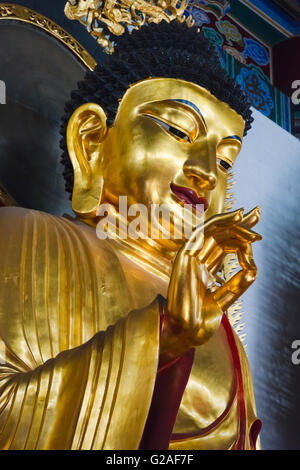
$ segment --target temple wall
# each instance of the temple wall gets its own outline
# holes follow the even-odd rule
[[[299,186],[300,164],[300,142],[260,113],[254,110],[255,121],[252,129],[245,140],[243,149],[236,163],[235,208],[244,207],[249,210],[257,205],[261,206],[261,221],[255,229],[264,236],[263,241],[254,245],[254,257],[258,267],[258,277],[255,283],[243,296],[243,306],[248,357],[250,362],[259,417],[264,421],[261,435],[262,447],[266,449],[300,449],[300,366],[292,363],[293,350],[291,346],[294,340],[300,340],[300,320],[299,316],[300,294],[300,268],[299,263],[300,241],[300,197]]]

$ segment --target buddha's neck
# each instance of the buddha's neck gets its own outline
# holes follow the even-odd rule
[[[127,236],[124,236],[124,227],[128,228],[129,222],[120,215],[112,205],[109,212],[109,215],[114,217],[117,222],[115,230],[111,230],[110,226],[107,227],[107,239],[113,244],[118,247],[118,250],[125,256],[140,266],[141,268],[163,277],[169,278],[172,266],[172,262],[176,255],[176,251],[168,250],[157,242],[149,237],[145,238],[139,238],[135,239],[129,236],[128,230],[125,231]],[[99,219],[79,219],[80,221],[88,224],[97,230],[97,224],[99,223]],[[119,231],[119,227],[123,227],[123,231]]]

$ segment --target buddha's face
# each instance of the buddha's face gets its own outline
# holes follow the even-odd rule
[[[101,161],[101,172],[104,182],[101,202],[109,202],[117,207],[119,196],[128,196],[128,204],[144,204],[150,212],[151,204],[159,204],[169,208],[170,212],[180,218],[183,204],[203,204],[205,211],[205,219],[223,211],[226,192],[228,171],[233,165],[241,147],[245,123],[241,116],[205,89],[192,83],[177,79],[154,78],[141,81],[131,86],[122,98],[113,126],[108,129],[98,149],[98,157]]]

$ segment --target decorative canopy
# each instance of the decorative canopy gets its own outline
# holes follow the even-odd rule
[[[186,21],[188,25],[193,25],[193,21],[190,15],[187,19],[183,14],[190,0],[183,0],[179,3],[178,0],[92,0],[68,0],[65,6],[65,15],[71,20],[77,20],[85,26],[90,34],[96,38],[98,43],[106,53],[110,54],[114,52],[114,47],[111,35],[121,36],[127,29],[139,29],[145,24],[155,23],[157,24],[163,21],[169,22],[175,19],[180,22]]]

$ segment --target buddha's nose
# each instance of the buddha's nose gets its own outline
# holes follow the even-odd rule
[[[202,190],[207,191],[211,191],[216,187],[217,181],[216,165],[210,165],[209,162],[204,163],[204,159],[198,160],[200,159],[189,159],[184,163],[183,167],[183,171],[186,176],[191,179],[195,179],[198,187]]]

